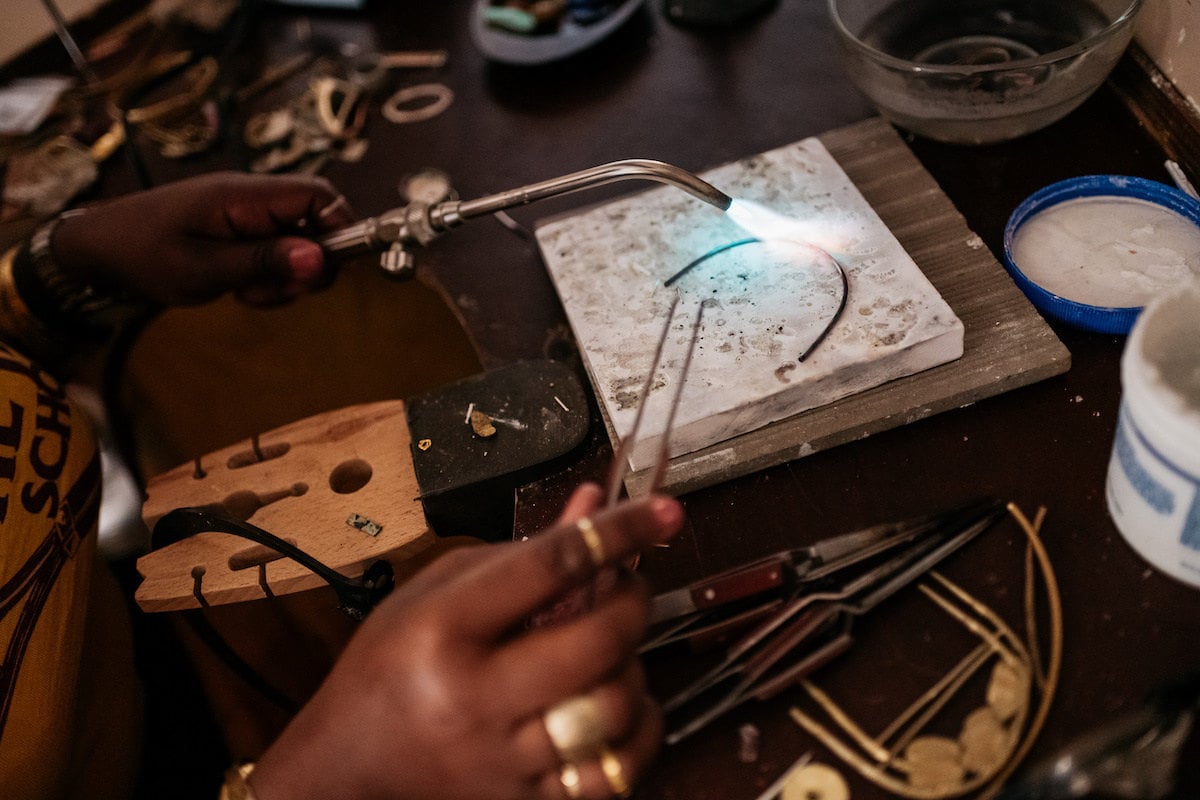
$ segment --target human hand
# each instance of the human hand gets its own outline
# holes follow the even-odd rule
[[[659,495],[600,512],[601,489],[589,484],[575,494],[558,524],[525,542],[464,548],[451,551],[394,592],[367,618],[318,692],[259,761],[249,780],[259,800],[322,798],[413,800],[563,800],[567,798],[609,798],[617,792],[602,770],[599,753],[578,763],[578,791],[569,794],[560,770],[564,767],[542,720],[547,710],[566,699],[585,694],[599,711],[604,735],[624,781],[632,783],[643,771],[661,744],[662,714],[645,692],[645,676],[635,653],[647,626],[649,594],[641,579],[616,565],[647,546],[666,541],[682,526],[683,511],[676,501]],[[539,628],[525,625],[530,616],[570,591],[590,582],[600,573],[616,576],[587,612]],[[574,522],[591,513],[603,563],[597,567],[596,552]]]
[[[311,235],[348,224],[352,219],[345,200],[323,179],[301,176],[271,176],[226,172],[209,174],[126,195],[88,207],[82,215],[64,217],[55,230],[51,249],[60,269],[93,284],[126,292],[146,302],[164,305],[193,305],[211,300],[232,290],[244,301],[256,305],[275,305],[328,283],[333,273],[316,242],[296,234],[303,228]]]

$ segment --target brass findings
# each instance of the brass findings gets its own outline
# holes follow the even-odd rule
[[[428,120],[440,114],[450,106],[454,98],[453,91],[444,85],[437,83],[428,83],[407,87],[399,90],[386,100],[380,107],[380,112],[383,117],[394,124],[405,124]],[[413,105],[425,101],[423,105]]]
[[[850,800],[849,787],[840,772],[829,765],[813,762],[792,771],[782,789],[780,800]]]
[[[809,680],[800,683],[832,725],[794,706],[791,718],[849,767],[890,794],[912,800],[939,800],[978,791],[981,798],[993,797],[1013,773],[1040,732],[1058,686],[1062,657],[1062,607],[1055,572],[1039,536],[1045,509],[1032,522],[1011,502],[1007,509],[1026,535],[1025,572],[1026,637],[1022,638],[996,612],[936,571],[918,588],[946,614],[979,640],[977,645],[876,737],[868,734],[831,698]],[[979,672],[986,675],[984,704],[965,714],[956,737],[928,733],[930,724]],[[1039,650],[1036,573],[1039,569],[1049,623],[1046,652]]]

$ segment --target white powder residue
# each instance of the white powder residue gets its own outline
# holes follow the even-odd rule
[[[1144,200],[1116,196],[1082,197],[1046,208],[1025,221],[1014,237],[1012,251],[1017,266],[1027,277],[1045,289],[1067,299],[1089,305],[1107,307],[1138,307],[1164,290],[1184,283],[1189,277],[1200,277],[1200,227],[1172,210]]]

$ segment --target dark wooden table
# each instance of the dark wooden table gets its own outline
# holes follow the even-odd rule
[[[980,493],[1014,501],[1030,515],[1042,504],[1049,510],[1042,534],[1061,587],[1065,634],[1061,681],[1047,720],[1025,763],[1048,756],[1081,732],[1135,706],[1151,688],[1200,665],[1200,618],[1197,593],[1152,569],[1127,546],[1105,510],[1104,482],[1117,416],[1122,339],[1054,326],[1073,356],[1067,374],[942,415],[687,495],[689,522],[679,545],[647,556],[644,569],[659,588],[669,588],[742,561],[857,526],[922,513]],[[314,35],[391,50],[447,48],[450,63],[433,77],[455,91],[454,105],[432,121],[397,127],[373,115],[367,127],[370,150],[360,163],[331,163],[325,171],[362,213],[376,213],[398,204],[397,181],[426,166],[447,171],[462,197],[479,196],[622,157],[658,158],[697,171],[853,123],[874,113],[842,71],[824,4],[818,0],[781,0],[770,12],[734,30],[691,30],[669,24],[656,1],[616,36],[581,57],[536,69],[489,64],[469,40],[469,3],[376,4],[361,14],[307,14]],[[1106,88],[1057,125],[1012,143],[974,148],[906,138],[913,151],[997,257],[1005,219],[1023,197],[1054,180],[1087,173],[1122,173],[1166,180],[1160,151]],[[489,219],[471,223],[418,254],[424,278],[450,298],[485,366],[571,352],[566,320],[534,246]],[[789,719],[788,707],[805,701],[800,690],[741,710],[665,753],[637,796],[664,798],[754,798],[802,753],[839,765]],[[954,645],[939,642],[952,623],[911,591],[856,628],[863,653],[853,651],[814,677],[872,730],[949,668]],[[944,571],[1021,629],[1024,538],[1007,524],[948,561]],[[298,12],[272,9],[248,39],[243,55],[247,72],[295,47]],[[230,144],[197,161],[149,163],[157,181],[205,169],[244,166],[244,154]],[[761,752],[752,764],[738,759],[738,727],[748,721],[761,731]],[[135,188],[132,171],[117,164],[105,172],[100,194]],[[523,225],[579,202],[551,201],[512,212]],[[884,795],[845,769],[855,799]],[[1177,797],[1193,796],[1200,776],[1192,761]],[[671,682],[673,666],[657,666],[656,680]]]

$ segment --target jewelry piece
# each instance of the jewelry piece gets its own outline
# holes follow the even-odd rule
[[[243,138],[246,144],[253,149],[262,149],[283,143],[287,137],[291,135],[295,127],[295,118],[288,109],[277,109],[258,113],[248,119],[244,127]]]
[[[551,707],[543,716],[543,722],[549,737],[561,760],[568,763],[592,757],[606,746],[602,712],[598,701],[590,695],[579,695],[563,701]]]
[[[793,771],[783,788],[780,800],[849,800],[850,795],[849,787],[840,772],[825,764],[813,762]]]
[[[404,124],[427,120],[443,112],[453,102],[454,96],[452,90],[441,84],[429,83],[404,88],[398,91],[381,105],[380,112],[383,117],[394,124]],[[428,100],[427,104],[414,108],[401,108],[404,104],[409,104],[419,100]]]
[[[561,768],[559,776],[561,783],[569,798],[575,799],[582,797],[582,785],[580,773],[576,765],[571,763],[567,763]]]
[[[600,764],[604,775],[613,794],[621,798],[628,798],[631,793],[631,787],[625,777],[624,772],[619,760],[606,746],[600,752]]]
[[[55,229],[61,220],[83,213],[83,209],[73,209],[63,213],[38,229],[24,252],[18,251],[11,264],[12,286],[31,316],[38,321],[46,334],[65,341],[102,343],[124,316],[136,306],[131,299],[120,292],[102,285],[96,285],[62,270],[53,255],[51,246]]]
[[[588,549],[593,565],[598,568],[603,565],[607,559],[602,540],[598,532],[590,518],[585,516],[579,519],[575,524],[583,539]]]
[[[124,109],[124,118],[127,124],[137,127],[149,123],[167,123],[180,120],[201,106],[218,76],[219,69],[215,58],[205,57],[185,69],[180,80],[187,85],[176,94],[144,106]],[[177,69],[187,65],[188,53],[177,53],[152,62],[143,81],[125,93],[125,97],[135,96],[146,91],[160,79],[165,78]]]
[[[355,119],[356,112],[362,98],[361,89],[353,83],[328,76],[324,76],[312,80],[311,89],[315,96],[317,117],[324,132],[335,139],[346,139],[356,137],[359,127]]]
[[[52,339],[43,322],[31,312],[16,286],[13,274],[14,264],[19,248],[13,247],[0,258],[0,330],[6,339],[24,344],[28,348],[35,349],[42,353],[53,352]]]
[[[117,301],[114,295],[100,290],[89,283],[68,275],[61,270],[53,256],[51,249],[54,231],[62,220],[85,213],[83,209],[72,209],[62,213],[38,229],[30,240],[29,251],[37,278],[53,303],[51,309],[53,316],[60,316],[74,323],[96,315],[112,307]]]
[[[233,766],[225,773],[224,782],[219,795],[219,800],[256,800],[255,795],[247,780],[255,765],[252,761],[244,764]]]

